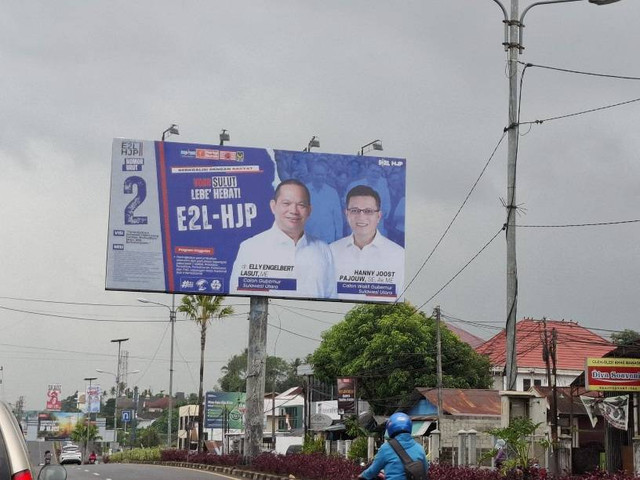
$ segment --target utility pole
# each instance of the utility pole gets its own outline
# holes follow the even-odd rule
[[[506,390],[516,390],[517,368],[516,333],[517,309],[517,288],[516,233],[516,166],[519,130],[518,121],[518,57],[520,49],[519,38],[519,7],[518,0],[511,0],[511,20],[507,22],[509,35],[509,40],[505,46],[508,50],[509,105],[508,114],[508,148],[507,171],[507,194],[506,201],[507,219],[505,223],[506,227],[506,299],[506,377]]]
[[[557,395],[557,369],[556,365],[557,359],[557,332],[555,328],[553,328],[551,334],[551,339],[550,354],[552,365],[552,401],[551,406],[552,426],[553,460],[554,472],[556,475],[560,473],[559,462],[558,426]]]
[[[442,363],[441,340],[441,315],[440,306],[436,306],[434,311],[436,322],[436,336],[437,358],[437,374],[438,406],[437,404],[438,412],[438,428],[441,432],[441,422],[443,406],[442,393]]]
[[[249,463],[260,454],[263,437],[264,404],[266,359],[267,318],[268,314],[268,297],[250,297],[248,356],[247,375],[246,383],[247,387],[246,413],[247,421],[245,432],[245,448],[244,455]]]

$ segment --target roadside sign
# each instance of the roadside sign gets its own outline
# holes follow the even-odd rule
[[[132,411],[130,410],[124,410],[120,413],[122,414],[121,417],[122,422],[127,423],[129,423],[131,420]]]

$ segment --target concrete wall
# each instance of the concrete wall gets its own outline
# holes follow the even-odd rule
[[[448,416],[444,416],[442,420],[442,424],[440,428],[441,434],[441,448],[450,447],[457,447],[458,443],[458,433],[461,429],[467,431],[472,429],[478,432],[476,438],[476,449],[490,449],[494,447],[494,440],[492,436],[486,433],[488,429],[499,428],[501,420],[499,416],[483,417],[461,416],[452,417]]]

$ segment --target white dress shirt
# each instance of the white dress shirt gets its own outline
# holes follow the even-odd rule
[[[404,249],[384,236],[378,230],[372,242],[361,249],[355,245],[352,234],[334,242],[330,246],[334,259],[336,271],[335,283],[339,299],[352,300],[362,300],[395,301],[403,291],[404,281]]]
[[[244,241],[240,245],[237,257],[234,263],[230,280],[229,293],[253,295],[265,295],[278,297],[321,298],[336,298],[336,288],[333,258],[328,244],[305,233],[296,243],[274,224],[271,228]]]

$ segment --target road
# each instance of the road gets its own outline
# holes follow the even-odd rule
[[[228,479],[238,480],[234,477],[210,472],[173,467],[169,467],[150,465],[128,464],[99,464],[95,465],[66,465],[68,476],[68,480],[177,480],[230,480]]]

